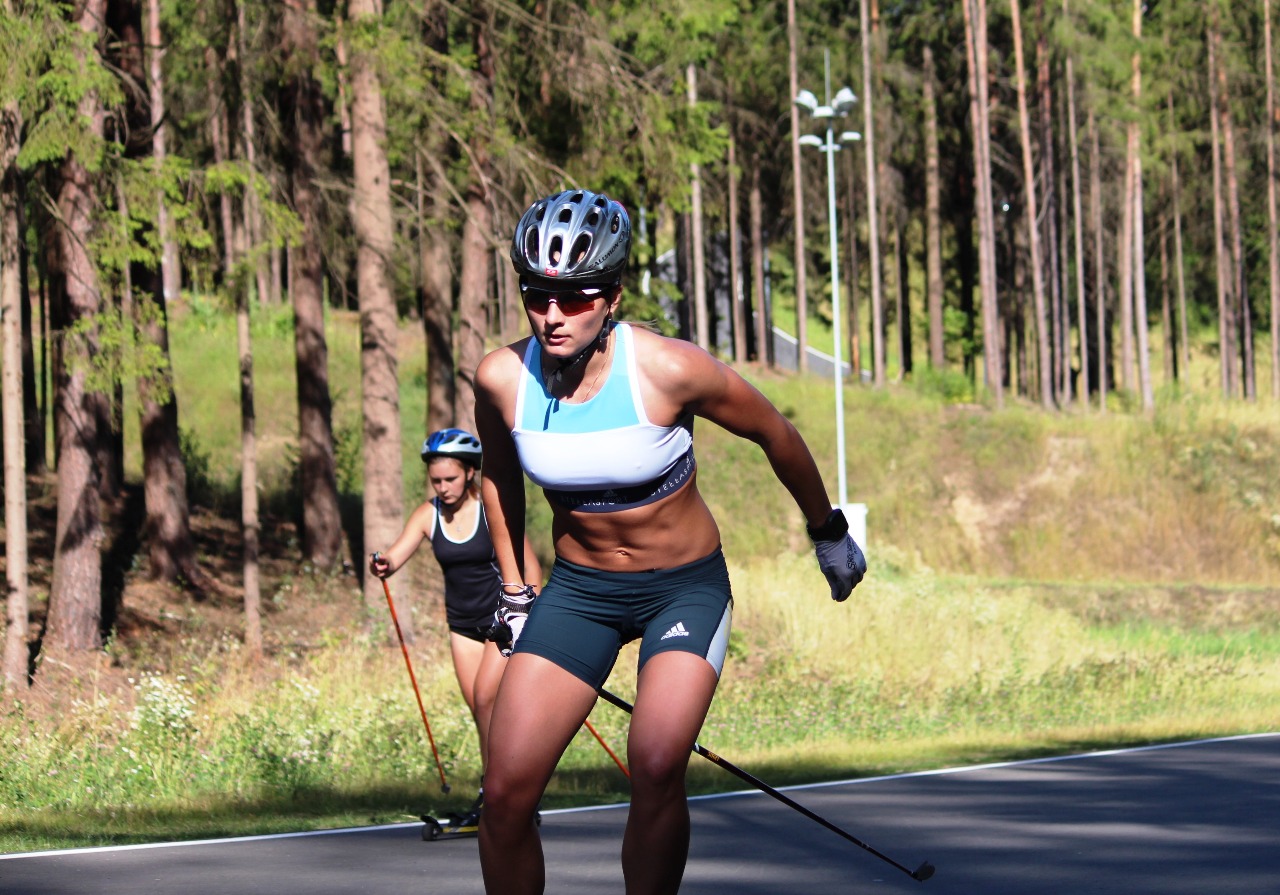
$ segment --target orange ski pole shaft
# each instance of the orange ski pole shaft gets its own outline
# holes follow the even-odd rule
[[[446,779],[442,763],[435,743],[407,648],[402,633],[388,584],[385,578],[381,579],[393,623],[413,688],[422,719],[439,774],[442,792],[448,794],[451,788]]]
[[[585,720],[584,723],[586,727],[608,754],[614,761],[625,776],[630,780],[630,775],[628,770],[624,764],[601,736],[589,720]]]

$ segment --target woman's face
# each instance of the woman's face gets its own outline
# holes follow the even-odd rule
[[[570,358],[580,352],[599,335],[605,319],[616,307],[621,288],[580,290],[551,291],[530,287],[524,290],[522,296],[532,329],[545,351],[553,357]]]
[[[431,460],[428,465],[428,475],[431,486],[437,496],[444,505],[453,507],[462,501],[474,476],[474,470],[456,459],[444,457],[439,457]]]

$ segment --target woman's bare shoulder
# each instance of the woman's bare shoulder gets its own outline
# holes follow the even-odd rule
[[[504,385],[513,385],[516,381],[515,376],[523,365],[525,353],[531,337],[525,338],[492,351],[483,358],[477,368],[476,377],[477,385],[483,388],[499,389]]]
[[[644,375],[666,394],[683,402],[697,398],[700,390],[708,384],[708,379],[717,377],[719,365],[711,355],[693,343],[680,339],[670,338],[640,327],[632,327],[637,362]]]

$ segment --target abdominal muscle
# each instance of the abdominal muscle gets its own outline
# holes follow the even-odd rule
[[[631,572],[671,568],[701,559],[713,553],[720,545],[719,531],[714,519],[696,487],[696,474],[679,491],[655,503],[615,512],[599,513],[572,512],[553,504],[553,536],[556,556],[578,565],[606,571]]]

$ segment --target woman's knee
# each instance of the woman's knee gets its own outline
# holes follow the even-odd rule
[[[674,787],[683,792],[684,782],[690,754],[688,751],[672,749],[668,744],[660,744],[649,747],[636,748],[634,743],[629,751],[628,762],[633,789],[667,790]]]

